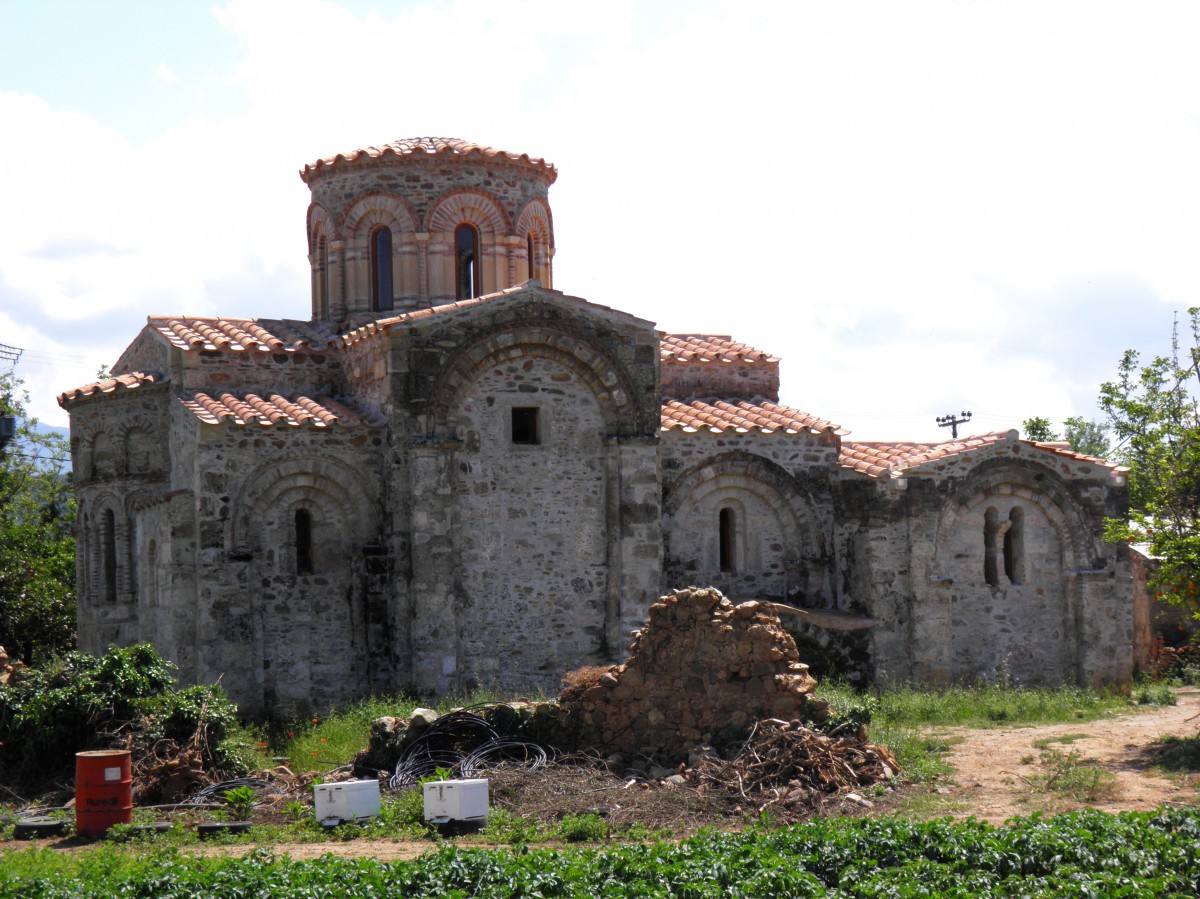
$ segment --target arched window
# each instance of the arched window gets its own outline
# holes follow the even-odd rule
[[[481,271],[479,256],[479,236],[475,228],[468,224],[462,224],[455,229],[456,265],[456,300],[467,299],[481,295]]]
[[[721,571],[730,572],[736,570],[736,528],[735,515],[733,509],[727,507],[720,509],[718,517],[719,539],[719,567]]]
[[[311,513],[305,509],[297,509],[294,515],[294,532],[296,567],[296,575],[311,575],[313,571],[312,522]]]
[[[102,558],[102,583],[104,600],[110,602],[115,602],[117,598],[117,554],[115,516],[111,509],[106,509],[101,517],[100,528],[100,539]]]
[[[376,228],[371,237],[372,302],[374,311],[388,311],[393,310],[392,232],[387,226]]]

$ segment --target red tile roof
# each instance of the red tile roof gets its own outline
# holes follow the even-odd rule
[[[147,323],[175,346],[184,350],[219,350],[235,352],[247,351],[272,352],[322,351],[337,337],[333,330],[324,325],[303,321],[283,319],[240,319],[232,318],[151,316]]]
[[[735,431],[741,433],[753,431],[764,433],[780,431],[787,433],[811,432],[816,433],[830,431],[839,435],[847,432],[835,424],[800,411],[768,402],[751,403],[746,401],[709,403],[701,401],[687,403],[671,400],[662,405],[661,429],[667,431],[677,428],[690,432],[705,430],[713,432]]]
[[[550,185],[558,177],[555,167],[543,159],[509,152],[455,138],[441,137],[418,137],[397,140],[378,146],[374,146],[320,159],[304,167],[299,174],[307,184],[313,175],[335,168],[378,159],[386,159],[390,156],[395,160],[416,156],[475,157],[483,161],[501,160],[522,165],[535,171]]]
[[[144,386],[165,382],[168,378],[156,373],[134,372],[91,383],[78,388],[65,391],[56,398],[60,406],[99,393],[109,394],[118,392],[134,390]]]
[[[301,396],[293,399],[273,393],[262,396],[253,393],[239,394],[224,392],[215,397],[203,392],[195,392],[181,398],[182,404],[206,424],[260,425],[266,427],[278,425],[318,427],[366,425],[372,427],[382,426],[383,416],[363,414],[329,397],[312,398]]]
[[[900,472],[934,461],[962,454],[1009,439],[1010,432],[994,432],[938,443],[909,443],[905,442],[871,443],[844,442],[841,447],[840,465],[876,478],[887,472]],[[1094,463],[1116,471],[1126,470],[1115,463],[1071,451],[1065,443],[1032,443],[1035,447],[1073,460]]]
[[[778,358],[733,340],[727,335],[667,334],[662,334],[660,344],[660,357],[665,362],[680,363],[695,362],[779,362]]]

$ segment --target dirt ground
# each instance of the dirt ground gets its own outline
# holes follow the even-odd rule
[[[1117,717],[1082,723],[989,729],[957,728],[934,729],[933,733],[947,737],[952,744],[948,759],[955,771],[952,782],[938,787],[929,810],[964,818],[972,815],[990,823],[1000,823],[1014,816],[1027,815],[1039,810],[1049,813],[1092,807],[1109,812],[1152,809],[1164,804],[1196,804],[1200,799],[1200,775],[1157,771],[1162,737],[1191,737],[1200,732],[1200,689],[1187,688],[1177,691],[1178,705],[1134,710]],[[1049,772],[1040,755],[1046,746],[1064,753],[1078,751],[1084,763],[1095,764],[1117,778],[1110,794],[1094,801],[1078,801],[1063,798],[1046,789],[1041,779]]]
[[[955,773],[933,787],[916,785],[876,799],[870,807],[843,798],[821,797],[819,812],[824,815],[901,813],[922,816],[975,817],[995,824],[1037,811],[1053,813],[1091,806],[1109,812],[1152,809],[1165,804],[1195,804],[1200,801],[1200,770],[1165,773],[1157,767],[1162,759],[1162,737],[1194,737],[1200,730],[1200,689],[1186,688],[1178,691],[1178,705],[1143,709],[1096,721],[1046,726],[930,729],[931,734],[951,744],[947,759]],[[669,822],[677,833],[687,833],[719,811],[715,805],[692,794],[685,803],[666,801],[666,794],[653,791],[644,795],[599,780],[575,783],[571,778],[597,778],[598,774],[564,774],[560,791],[583,804],[578,808],[562,806],[565,796],[544,795],[544,800],[573,814],[600,808],[614,825],[655,817],[650,806],[668,806],[681,818]],[[1077,764],[1094,765],[1112,774],[1114,779],[1101,796],[1091,800],[1066,798],[1046,788],[1045,778],[1050,770],[1042,754],[1048,749],[1078,753]],[[428,841],[348,841],[275,845],[272,850],[297,858],[314,858],[324,854],[397,860],[414,858],[434,848]],[[197,847],[186,851],[240,855],[254,848],[250,845]],[[90,844],[74,839],[49,844],[66,851],[85,850]],[[529,796],[512,796],[514,809],[536,814],[540,810],[528,807]],[[726,809],[728,826],[742,825],[742,807]],[[28,842],[0,842],[0,850],[28,848]],[[502,777],[495,783],[499,805],[506,786]],[[671,799],[680,800],[688,788],[674,788],[680,791]],[[487,848],[474,838],[464,845]]]

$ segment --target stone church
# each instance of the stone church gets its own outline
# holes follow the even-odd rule
[[[304,709],[381,691],[444,692],[477,684],[555,690],[565,670],[620,660],[653,599],[671,588],[715,585],[735,601],[767,599],[788,605],[801,643],[869,676],[940,684],[1005,673],[1028,682],[1124,683],[1132,676],[1134,616],[1128,553],[1101,540],[1103,519],[1125,513],[1123,470],[1107,462],[1000,432],[934,444],[853,442],[839,425],[780,404],[778,358],[723,335],[666,334],[642,318],[553,289],[554,230],[548,194],[557,170],[543,160],[453,139],[418,137],[319,160],[300,171],[312,197],[306,222],[312,315],[304,319],[150,317],[105,380],[66,392],[78,503],[78,624],[81,649],[149,640],[192,681],[220,680],[247,713]]]

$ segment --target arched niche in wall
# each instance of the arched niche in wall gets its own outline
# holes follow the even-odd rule
[[[231,558],[249,566],[244,575],[251,612],[251,646],[222,648],[233,655],[227,664],[242,666],[262,684],[262,708],[278,712],[324,708],[338,698],[369,693],[366,599],[362,574],[364,544],[377,540],[381,511],[361,473],[347,462],[305,452],[269,461],[246,474],[238,491],[226,542]]]
[[[471,296],[492,293],[510,286],[507,237],[512,231],[512,225],[500,202],[494,197],[476,188],[464,188],[443,194],[430,210],[426,218],[426,230],[429,234],[428,293],[433,302],[470,298],[462,295],[463,238],[468,232],[475,237]]]
[[[669,589],[699,583],[716,585],[734,599],[767,598],[798,601],[810,606],[827,607],[833,602],[828,544],[811,495],[797,480],[771,460],[736,451],[706,459],[681,474],[667,487],[663,510],[665,563]]]
[[[516,220],[515,231],[518,238],[518,252],[524,251],[524,269],[522,273],[519,266],[512,266],[517,270],[513,279],[513,284],[528,278],[537,278],[544,287],[552,288],[553,227],[550,209],[541,198],[532,198],[522,209]]]
[[[507,327],[485,330],[451,354],[447,365],[436,377],[431,394],[431,415],[427,422],[428,436],[446,439],[461,439],[458,411],[463,394],[478,378],[480,373],[494,367],[516,361],[539,359],[551,359],[573,374],[595,398],[602,413],[606,435],[619,435],[626,432],[637,417],[634,404],[635,390],[627,373],[602,347],[567,330],[548,326],[532,325]]]
[[[345,243],[343,262],[346,311],[351,312],[387,312],[400,308],[421,296],[416,217],[406,202],[391,193],[371,192],[359,196],[343,215],[338,232]],[[385,244],[390,261],[378,252]],[[381,284],[386,286],[386,295],[379,294]]]

